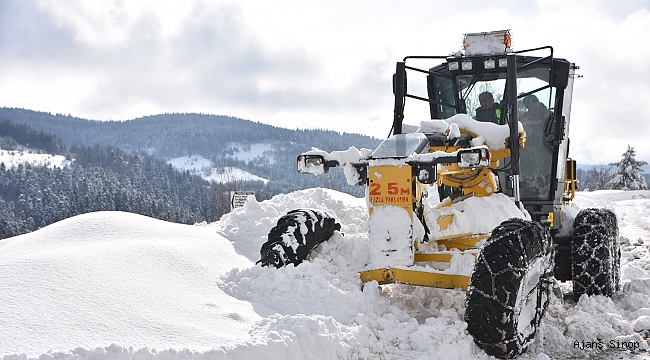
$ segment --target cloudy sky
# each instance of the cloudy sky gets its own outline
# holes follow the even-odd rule
[[[582,77],[575,82],[571,132],[571,155],[582,163],[600,164],[619,160],[628,143],[637,150],[637,159],[650,160],[650,0],[558,0],[526,1],[504,0],[486,6],[486,1],[298,0],[213,1],[209,0],[0,0],[0,106],[23,108],[100,120],[122,120],[168,112],[195,112],[229,115],[288,128],[322,128],[361,133],[383,138],[389,134],[393,109],[391,78],[396,62],[407,55],[445,55],[460,49],[463,33],[511,29],[514,50],[553,45],[556,55],[579,64]],[[407,114],[406,122],[418,124],[422,117]]]

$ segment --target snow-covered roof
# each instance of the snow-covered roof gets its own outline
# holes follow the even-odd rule
[[[465,56],[491,55],[503,55],[510,51],[510,34],[508,29],[499,31],[465,34],[463,43],[465,50]]]

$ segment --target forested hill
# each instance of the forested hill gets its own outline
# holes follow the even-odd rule
[[[28,164],[9,167],[0,162],[0,239],[30,232],[65,218],[93,211],[127,211],[168,221],[189,224],[205,221],[215,221],[225,211],[216,200],[223,191],[218,184],[207,182],[186,172],[179,172],[163,162],[146,155],[130,155],[115,149],[95,146],[86,148],[72,147],[68,155],[76,160],[70,165],[63,167],[36,166]]]
[[[201,155],[215,162],[227,155],[233,143],[247,144],[262,143],[276,144],[282,148],[293,147],[299,153],[315,147],[329,151],[346,149],[351,146],[373,148],[379,143],[378,139],[360,135],[321,130],[292,130],[227,116],[196,114],[165,114],[149,116],[126,121],[100,121],[83,119],[66,115],[11,108],[0,108],[0,119],[6,119],[16,124],[24,124],[34,129],[53,134],[61,138],[66,146],[109,146],[128,151],[143,151],[160,158],[170,158],[192,155]]]
[[[53,135],[43,131],[35,131],[28,126],[23,124],[14,124],[7,120],[0,119],[0,149],[9,150],[19,149],[21,145],[30,148],[35,148],[51,154],[63,154],[66,150],[61,139]]]

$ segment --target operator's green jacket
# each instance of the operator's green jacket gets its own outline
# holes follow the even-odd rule
[[[492,109],[484,109],[480,108],[476,109],[476,114],[475,119],[479,121],[486,122],[492,122],[497,124],[501,124],[501,112],[500,108],[496,107]]]

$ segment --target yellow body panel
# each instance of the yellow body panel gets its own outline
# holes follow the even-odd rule
[[[449,214],[441,217],[437,219],[437,222],[440,229],[442,231],[446,230],[453,220],[453,214]]]
[[[472,169],[461,168],[456,164],[448,164],[440,165],[438,173],[438,186],[443,184],[455,188],[462,188],[464,196],[470,194],[481,197],[488,196],[497,191],[497,185],[491,172],[491,168],[496,168],[499,163],[498,161],[504,157],[510,156],[510,151],[507,149],[501,152],[497,158],[492,156],[490,164],[490,168]],[[451,147],[438,146],[429,148],[431,152],[440,151],[449,152],[453,152],[462,148],[458,147]]]
[[[397,166],[387,166],[369,166],[368,171],[368,200],[371,205],[369,211],[372,215],[373,207],[388,206],[404,207],[413,218],[415,205],[419,204],[423,186],[413,176],[413,170],[409,165]],[[456,164],[447,164],[439,165],[437,171],[438,185],[444,184],[453,188],[462,189],[464,195],[483,196],[489,196],[498,190],[492,170],[498,167],[499,161],[510,156],[510,150],[505,148],[491,153],[490,167],[473,169],[461,168]],[[381,284],[400,283],[414,285],[453,289],[458,288],[467,289],[470,277],[463,275],[420,271],[408,269],[386,268],[381,268],[359,272],[362,282],[376,281]],[[487,234],[469,234],[458,234],[430,240],[449,249],[457,249],[462,251],[475,248],[477,243],[488,238]],[[429,253],[416,253],[413,259],[415,263],[435,262],[440,263],[450,263],[453,255],[449,252]],[[451,214],[436,219],[440,230],[447,230],[454,218]],[[461,147],[441,146],[429,148],[431,152],[441,151],[451,153],[457,151]],[[519,136],[519,146],[524,147],[526,135],[523,131]],[[461,133],[477,136],[461,129]],[[450,203],[438,205],[442,207],[451,205]],[[413,247],[418,248],[417,241]]]
[[[574,199],[576,191],[576,181],[577,183],[576,174],[576,161],[570,158],[567,158],[567,163],[565,173],[564,187],[563,196],[562,200],[565,205],[569,205],[570,201]]]
[[[462,275],[453,275],[401,269],[391,268],[379,269],[359,272],[361,279],[364,283],[375,280],[380,284],[385,284],[398,283],[423,286],[452,289],[459,289],[467,290],[470,277]]]
[[[394,206],[404,208],[412,217],[413,211],[413,204],[417,201],[416,197],[413,193],[414,191],[412,169],[409,165],[402,166],[373,166],[369,167],[368,172],[369,183],[368,184],[368,199],[371,205],[369,211],[372,215],[373,207],[380,206]]]
[[[497,186],[489,168],[477,169],[461,169],[455,164],[442,166],[442,170],[439,174],[440,178],[439,183],[455,188],[462,188],[465,195],[471,194],[478,197],[488,196],[497,191]]]
[[[453,255],[450,253],[415,253],[414,258],[414,262],[443,262],[450,263]]]

